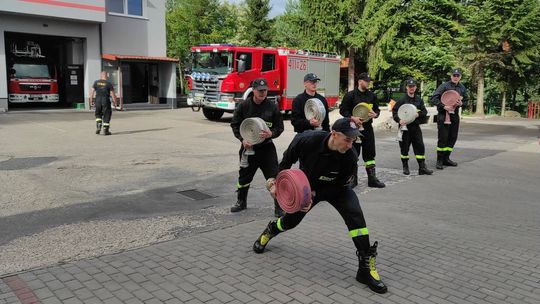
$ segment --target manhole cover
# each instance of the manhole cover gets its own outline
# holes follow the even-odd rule
[[[189,189],[191,190],[185,190],[176,192],[178,193],[189,198],[193,200],[203,200],[211,198],[214,198],[215,196],[210,195],[194,189]]]
[[[57,157],[30,157],[26,158],[14,158],[4,161],[0,162],[0,170],[18,170],[27,169],[40,166],[46,164],[50,163],[57,160]]]

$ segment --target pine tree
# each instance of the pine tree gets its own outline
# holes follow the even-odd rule
[[[272,39],[272,35],[273,21],[268,18],[271,7],[268,0],[246,0],[243,14],[241,18],[242,26],[241,35],[240,35],[242,43],[252,46],[257,46],[266,47],[271,45]]]

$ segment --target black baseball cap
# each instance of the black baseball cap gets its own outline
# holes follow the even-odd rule
[[[332,126],[332,130],[343,133],[345,135],[350,138],[354,138],[354,139],[361,135],[360,131],[355,123],[350,118],[344,117],[346,118],[341,118],[335,121],[333,125]]]
[[[409,79],[406,81],[406,85],[409,86],[415,86],[417,85],[415,81],[413,79]]]
[[[456,68],[452,70],[452,75],[457,75],[461,76],[462,74],[460,69],[458,68]]]
[[[318,81],[320,81],[320,79],[316,74],[312,73],[309,73],[304,76],[304,82],[309,81],[313,82]]]
[[[360,73],[358,79],[358,80],[371,81],[371,78],[368,73],[362,72],[364,73]]]
[[[264,78],[258,78],[252,81],[252,88],[255,90],[268,90],[268,84],[266,79]]]

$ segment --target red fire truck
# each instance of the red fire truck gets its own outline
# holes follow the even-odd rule
[[[9,64],[8,74],[9,74],[8,98],[9,102],[15,103],[42,102],[54,103],[59,102],[58,84],[56,67],[48,62],[46,56],[42,54],[41,48],[38,44],[31,41],[26,41],[25,45],[21,46],[14,42],[11,45],[10,53],[7,61]]]
[[[281,110],[288,111],[292,109],[292,101],[294,97],[303,91],[303,76],[308,73],[315,73],[321,80],[318,86],[318,92],[328,100],[329,107],[333,107],[337,103],[339,92],[339,79],[340,57],[334,53],[278,48],[243,47],[227,44],[211,44],[192,47],[192,60],[191,73],[188,78],[188,86],[191,91],[187,101],[190,106],[202,107],[204,116],[211,120],[218,120],[225,112],[232,113],[239,102],[246,99],[252,91],[250,87],[251,81],[260,77],[266,78],[269,86],[268,98],[278,103]]]

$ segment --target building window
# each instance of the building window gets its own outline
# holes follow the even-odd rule
[[[262,67],[262,72],[266,71],[270,71],[275,69],[275,54],[263,54]]]
[[[109,12],[129,15],[136,16],[143,16],[143,0],[107,0],[107,6]]]

